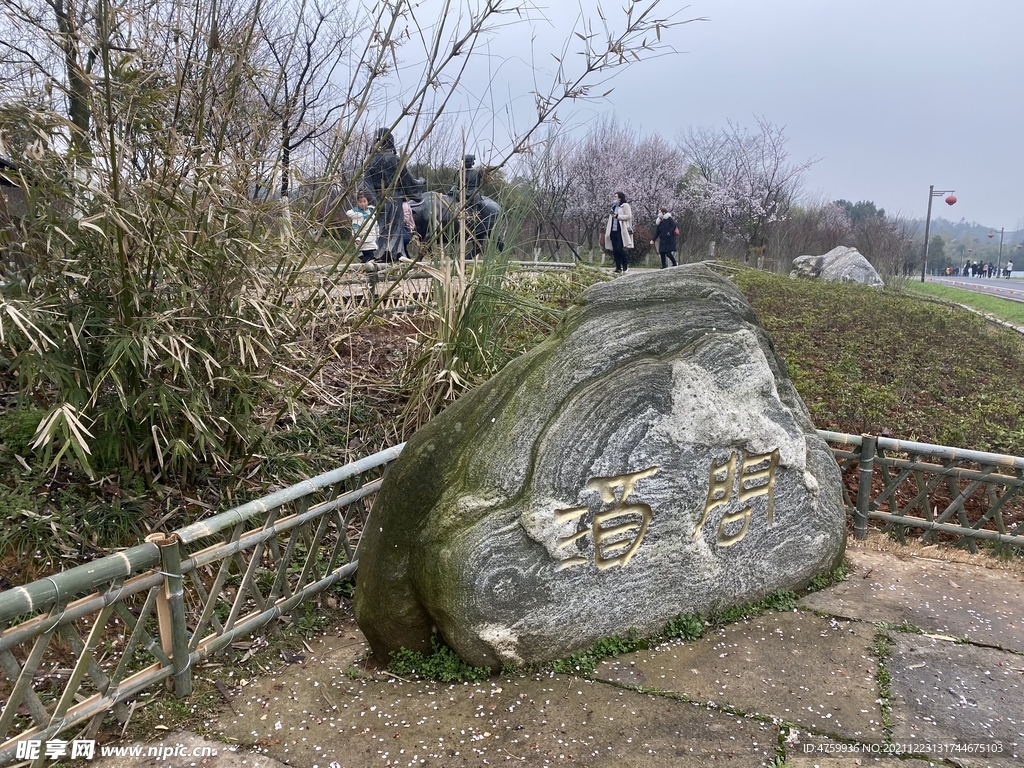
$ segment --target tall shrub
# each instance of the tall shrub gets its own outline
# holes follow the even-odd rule
[[[483,4],[443,0],[439,16],[405,0],[379,2],[349,29],[347,56],[326,32],[328,7],[279,13],[289,0],[244,0],[240,3],[110,0],[90,4],[75,0],[0,0],[0,97],[19,107],[19,126],[0,126],[0,142],[17,166],[28,213],[7,231],[8,252],[19,256],[0,273],[0,348],[22,396],[45,409],[33,443],[53,467],[65,459],[89,473],[125,465],[151,475],[187,479],[206,467],[237,468],[240,458],[258,449],[266,427],[293,402],[315,361],[302,358],[331,293],[310,283],[305,269],[314,257],[336,275],[352,257],[351,247],[331,256],[312,237],[302,209],[330,215],[346,204],[363,173],[351,164],[351,147],[382,123],[411,137],[405,157],[437,127],[483,39],[507,21],[524,18],[521,4],[496,0]],[[517,129],[490,166],[498,168],[529,148],[535,131],[558,120],[558,110],[630,60],[662,49],[661,34],[676,22],[654,16],[660,0],[629,1],[620,17],[578,21],[547,89],[535,92],[536,119]],[[399,82],[399,96],[382,105],[379,86],[400,68],[399,49],[419,45],[417,77]],[[317,169],[315,191],[302,207],[291,201],[289,176]],[[331,78],[310,75],[319,61],[335,75],[349,61],[349,84],[335,88]],[[271,28],[274,19],[291,19],[293,28]]]

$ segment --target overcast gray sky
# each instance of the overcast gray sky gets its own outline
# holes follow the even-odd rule
[[[727,120],[753,128],[756,115],[785,127],[793,160],[819,159],[805,176],[805,194],[830,199],[871,200],[888,211],[922,219],[927,206],[929,185],[954,190],[959,201],[952,209],[936,199],[933,214],[1010,230],[1024,227],[1024,150],[1021,145],[1024,99],[1024,0],[663,0],[662,13],[679,10],[679,18],[706,17],[707,21],[685,25],[667,35],[679,53],[632,66],[614,79],[615,90],[606,103],[577,110],[575,122],[582,125],[596,113],[610,110],[641,132],[657,132],[670,140],[685,126],[724,127]],[[552,0],[544,13],[553,23],[538,31],[535,62],[546,56],[545,47],[564,37],[582,8],[593,11],[597,0]],[[492,62],[510,56],[528,56],[530,34],[524,27],[510,27],[492,40]],[[507,83],[495,80],[495,90],[520,99],[529,86],[518,73]],[[503,95],[489,96],[499,108]],[[602,4],[608,10],[617,7],[615,0]],[[501,65],[502,72],[516,72],[513,66]]]
[[[682,105],[671,118],[645,109],[636,71],[625,75],[632,86],[612,95],[619,114],[636,113],[637,124],[661,132],[673,132],[675,122],[717,126],[730,119],[750,124],[754,114],[786,127],[794,159],[821,158],[807,173],[806,189],[831,198],[869,199],[887,210],[924,218],[930,185],[955,190],[959,202],[951,209],[940,203],[936,214],[1014,230],[1024,222],[1024,0],[693,0],[686,14],[707,17],[709,21],[686,26],[679,33],[678,56],[652,63],[655,70],[679,85]],[[643,83],[651,79],[645,64]]]

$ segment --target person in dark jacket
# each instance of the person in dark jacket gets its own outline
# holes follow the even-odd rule
[[[669,260],[673,266],[678,266],[674,256],[677,245],[677,226],[672,215],[665,206],[661,206],[659,215],[656,224],[656,228],[653,238],[649,244],[654,245],[657,240],[660,255],[662,269],[667,268]]]
[[[382,212],[379,222],[379,233],[376,257],[379,261],[397,260],[407,255],[405,245],[403,215],[403,200],[422,191],[424,180],[414,178],[397,154],[394,139],[389,129],[378,129],[375,139],[375,152],[368,163],[364,176],[365,186],[375,199],[370,202],[379,203],[376,210]]]

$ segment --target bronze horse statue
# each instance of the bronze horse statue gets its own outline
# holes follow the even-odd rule
[[[459,237],[458,224],[459,219],[458,204],[451,196],[437,192],[423,192],[409,200],[420,241],[441,240],[446,243],[458,242]],[[486,196],[478,194],[467,200],[465,215],[467,249],[466,257],[470,259],[482,254],[489,239],[494,235],[501,211],[500,204]],[[496,244],[498,250],[504,249],[504,240],[499,232]]]
[[[364,176],[364,184],[377,208],[376,214],[380,232],[376,256],[380,260],[395,260],[406,255],[407,234],[402,222],[402,199],[408,200],[417,232],[422,242],[438,241],[452,243],[459,239],[458,222],[464,219],[466,230],[467,258],[476,258],[493,234],[501,211],[499,204],[479,191],[484,182],[484,170],[474,167],[476,157],[468,153],[464,158],[464,167],[447,195],[438,192],[424,191],[424,179],[413,177],[398,156],[393,138],[387,129],[379,129],[375,141],[376,150],[369,160]],[[465,211],[460,216],[459,199],[465,200]],[[505,244],[499,235],[497,246],[501,250]]]

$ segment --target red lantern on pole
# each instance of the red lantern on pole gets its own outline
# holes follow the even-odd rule
[[[994,237],[994,233],[989,233],[988,236],[990,239]]]
[[[950,194],[949,196],[945,198],[945,202],[950,206],[954,205],[957,201],[957,199],[954,195]]]

